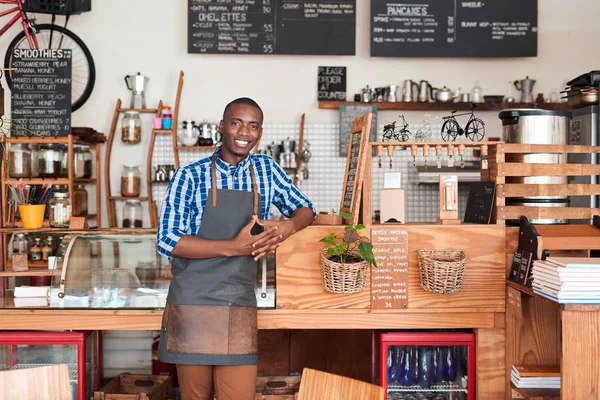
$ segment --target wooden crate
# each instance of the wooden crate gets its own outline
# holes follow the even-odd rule
[[[300,385],[301,376],[270,376],[266,377],[258,377],[256,387],[256,400],[296,400],[297,398]]]
[[[522,155],[531,154],[559,154],[566,158],[568,154],[594,154],[600,153],[600,146],[533,144],[514,144],[500,143],[489,146],[489,171],[482,171],[482,177],[488,177],[496,182],[496,201],[494,214],[498,224],[505,224],[505,220],[518,220],[521,216],[525,216],[529,219],[560,219],[571,220],[590,219],[599,213],[598,208],[571,207],[506,206],[506,199],[518,198],[554,196],[566,197],[571,196],[600,195],[600,184],[540,184],[506,183],[507,178],[519,178],[539,176],[576,176],[583,177],[587,176],[600,175],[600,164],[550,164],[517,162]]]
[[[117,377],[99,391],[94,393],[92,400],[166,400],[171,390],[171,380],[170,376],[162,375],[135,375],[124,373]]]

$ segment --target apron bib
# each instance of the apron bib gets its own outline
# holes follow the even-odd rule
[[[238,256],[201,259],[190,259],[174,257],[171,264],[173,277],[170,285],[162,323],[159,347],[159,360],[168,363],[203,365],[257,365],[257,313],[255,291],[257,263],[252,256]],[[212,185],[201,224],[196,236],[209,240],[232,240],[260,209],[261,205],[253,165],[250,165],[252,178],[253,192],[235,190],[217,189],[215,159],[213,155],[211,167]],[[256,225],[253,230],[253,235],[261,228]]]

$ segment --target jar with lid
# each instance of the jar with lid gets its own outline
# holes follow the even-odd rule
[[[73,164],[74,172],[74,178],[80,178],[87,179],[91,178],[92,172],[92,154],[88,145],[75,145],[74,148]]]
[[[21,253],[28,254],[29,254],[29,241],[24,233],[18,233],[13,240],[12,249],[13,254]]]
[[[143,221],[143,209],[141,204],[139,200],[127,200],[123,208],[123,228],[141,228]]]
[[[141,139],[141,121],[139,112],[135,111],[126,111],[121,123],[122,127],[122,143],[135,144],[140,143]]]
[[[140,195],[141,189],[141,173],[137,165],[124,165],[121,175],[121,195],[125,197],[136,197]]]
[[[67,145],[56,145],[60,148],[61,154],[61,177],[68,177],[68,164],[69,166],[68,159],[68,155],[69,151]]]
[[[53,246],[54,242],[52,236],[48,236],[46,239],[44,244],[42,248],[42,259],[43,261],[47,261],[49,256],[53,256]]]
[[[73,197],[72,201],[73,209],[73,216],[86,216],[88,213],[88,192],[83,184],[79,184],[74,187],[73,193]]]
[[[34,261],[41,261],[42,259],[42,249],[41,238],[37,237],[34,239],[34,243],[31,247],[30,250],[31,260]]]
[[[45,144],[40,147],[39,160],[39,176],[46,178],[57,178],[61,177],[62,173],[62,151],[60,147],[54,144]]]
[[[39,155],[40,145],[38,144],[29,144],[29,147],[31,151],[31,175],[29,175],[33,178],[39,177]]]
[[[162,126],[163,129],[172,129],[172,114],[171,107],[169,106],[162,106],[161,110]]]
[[[22,144],[18,143],[10,146],[9,161],[9,176],[13,178],[29,178],[31,175],[31,150],[27,144]]]
[[[55,228],[68,227],[69,225],[72,214],[72,205],[68,193],[62,193],[53,193],[53,196],[49,203],[49,218],[50,226]]]

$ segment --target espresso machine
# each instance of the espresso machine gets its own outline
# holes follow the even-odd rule
[[[132,95],[131,99],[130,108],[134,109],[137,108],[146,108],[145,96],[145,92],[149,78],[140,74],[138,71],[137,75],[128,75],[124,78],[128,89],[132,91]]]

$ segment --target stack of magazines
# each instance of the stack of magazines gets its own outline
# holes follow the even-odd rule
[[[537,388],[560,389],[560,368],[558,365],[552,366],[539,366],[517,365],[513,365],[511,372],[511,381],[516,388]]]
[[[533,278],[532,287],[534,293],[559,303],[600,304],[600,258],[560,257],[548,257],[545,261],[537,260],[533,261],[532,278]]]

